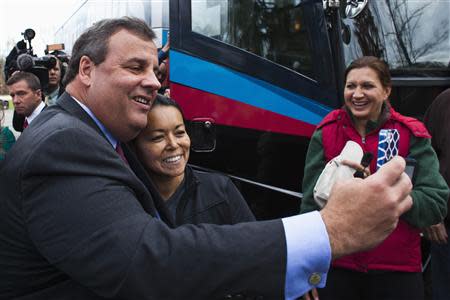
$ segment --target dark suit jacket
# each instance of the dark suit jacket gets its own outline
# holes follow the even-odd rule
[[[48,108],[39,115],[16,143],[0,168],[0,299],[171,299],[221,299],[228,295],[245,294],[251,299],[259,295],[267,299],[281,299],[284,292],[286,260],[286,250],[283,226],[280,220],[255,223],[245,223],[232,226],[202,225],[186,225],[173,229],[157,218],[153,198],[132,169],[138,164],[129,156],[130,167],[124,163],[93,121],[68,94],[64,94],[57,105]]]
[[[23,126],[25,118],[25,116],[17,114],[15,110],[14,109],[12,124],[15,131],[19,132],[23,132]]]
[[[17,114],[15,110],[14,110],[12,123],[13,125],[14,130],[18,132],[23,132],[24,129],[23,126],[25,119],[25,117],[26,116]],[[47,105],[43,108],[45,109],[47,106]]]
[[[438,157],[440,165],[440,172],[450,187],[450,184],[450,125],[449,119],[450,115],[450,88],[439,94],[425,113],[424,122],[432,137],[432,145]],[[447,226],[450,226],[450,208],[444,221]],[[450,205],[450,197],[448,200],[448,205]]]

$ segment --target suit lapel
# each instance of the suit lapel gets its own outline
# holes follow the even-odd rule
[[[61,106],[62,108],[70,114],[76,117],[97,131],[103,138],[107,139],[106,137],[101,130],[97,125],[95,122],[81,106],[66,92],[64,92],[59,99],[57,105]]]
[[[122,147],[124,151],[125,156],[127,159],[130,167],[138,178],[144,184],[146,188],[150,193],[153,200],[152,203],[153,205],[153,202],[162,220],[171,227],[175,227],[175,223],[173,218],[169,212],[166,206],[164,201],[157,190],[144,168],[134,153],[133,153],[128,145],[122,142]]]
[[[137,178],[145,193],[144,195],[136,195],[138,200],[145,211],[155,217],[156,217],[157,208],[161,205],[155,205],[153,198],[154,193],[149,185],[149,184],[144,183],[145,176],[143,176],[142,171],[143,169],[139,162],[132,152],[131,152],[126,144],[122,143],[122,147],[126,158],[133,173]],[[107,140],[105,135],[95,122],[77,102],[65,91],[60,97],[57,104],[66,111],[91,127],[102,137]],[[165,211],[160,212],[161,217],[168,225],[172,225],[171,219]]]

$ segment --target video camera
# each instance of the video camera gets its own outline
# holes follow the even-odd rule
[[[47,55],[42,57],[38,57],[33,53],[33,49],[31,43],[32,40],[35,36],[35,31],[29,28],[22,33],[23,39],[17,43],[6,58],[4,72],[6,81],[15,71],[26,71],[35,74],[40,80],[42,89],[46,89],[49,80],[48,75],[48,70],[54,67],[57,62],[54,56]]]
[[[68,64],[69,62],[70,57],[64,51],[65,48],[64,43],[60,43],[58,44],[47,44],[45,49],[44,52],[47,55],[51,55],[57,57],[60,62],[64,64]]]

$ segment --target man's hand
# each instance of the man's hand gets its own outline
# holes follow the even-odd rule
[[[354,178],[336,183],[331,191],[331,195],[321,213],[329,235],[333,259],[356,252],[367,250],[376,246],[384,240],[396,227],[399,217],[412,207],[412,199],[409,195],[412,187],[409,177],[404,173],[405,161],[399,157],[395,157],[381,168],[374,174],[365,179]]]
[[[446,244],[448,241],[448,237],[445,225],[442,221],[441,223],[425,228],[424,232],[427,239],[438,244]]]

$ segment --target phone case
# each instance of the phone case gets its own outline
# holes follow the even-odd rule
[[[377,170],[385,163],[391,159],[398,154],[398,147],[399,143],[400,135],[397,129],[382,129],[379,133],[378,149],[377,158]]]

